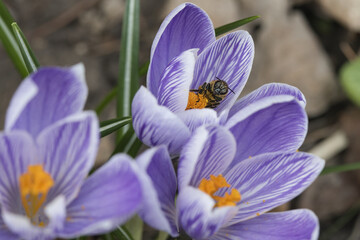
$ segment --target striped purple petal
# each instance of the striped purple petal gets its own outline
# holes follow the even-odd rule
[[[77,194],[84,179],[87,175],[94,163],[97,153],[99,138],[99,131],[98,122],[96,116],[93,112],[84,112],[75,114],[60,121],[48,128],[39,135],[37,142],[44,167],[44,170],[51,174],[55,184],[49,192],[47,199],[50,201],[58,195],[63,194],[66,198],[68,204]]]
[[[215,41],[215,35],[212,23],[207,14],[200,8],[190,3],[184,3],[173,10],[164,20],[153,42],[151,52],[151,58],[147,78],[147,86],[156,98],[157,97],[161,76],[164,70],[171,60],[179,55],[183,52],[189,49],[198,48],[200,53],[210,44]]]
[[[92,235],[107,232],[122,224],[134,214],[139,208],[143,200],[141,185],[138,175],[135,164],[129,157],[122,155],[116,155],[87,179],[82,186],[77,198],[67,206],[67,220],[63,229],[58,235],[64,238],[72,238],[83,235]]]
[[[191,187],[187,187],[180,191],[177,200],[177,210],[178,214],[179,222],[181,226],[190,237],[194,239],[207,239],[219,230],[227,221],[231,216],[236,208],[237,207],[218,207],[214,208],[215,202],[209,195],[205,193],[198,189]]]
[[[187,125],[191,132],[192,132],[199,127],[203,125],[209,125],[218,124],[219,120],[217,116],[217,112],[212,109],[206,108],[204,109],[191,109],[178,113],[177,116]]]
[[[43,129],[59,120],[82,110],[84,106],[87,95],[87,87],[85,82],[84,69],[83,65],[79,64],[67,69],[52,67],[41,68],[36,72],[24,80],[20,86],[12,99],[9,107],[7,111],[5,130],[10,130],[19,129],[27,131],[35,138]]]
[[[231,224],[246,220],[268,211],[292,199],[298,195],[312,183],[320,173],[324,166],[324,160],[307,153],[293,152],[295,153],[275,153],[259,155],[253,158],[241,162],[232,168],[225,176],[228,182],[231,186],[239,191],[242,196],[241,202],[238,206],[238,211],[235,217],[231,220]],[[223,190],[220,190],[219,195],[223,195]]]
[[[319,231],[319,224],[318,219],[312,211],[304,209],[297,210],[294,210],[277,213],[268,213],[259,216],[221,229],[212,237],[208,240],[257,240],[261,239],[266,240],[314,240],[318,239]]]
[[[208,127],[207,133],[201,128],[194,133],[192,137],[186,145],[180,155],[178,173],[180,189],[188,184],[197,187],[203,178],[209,179],[211,174],[216,176],[222,173],[230,164],[236,152],[236,143],[231,133],[221,126],[215,126],[213,127]]]
[[[290,85],[281,83],[270,83],[264,85],[252,92],[236,101],[232,107],[231,108],[229,114],[229,118],[235,114],[239,111],[252,103],[253,103],[267,97],[274,96],[283,95],[287,95],[295,97],[299,102],[301,106],[305,107],[306,103],[305,97],[299,89]]]
[[[145,187],[144,192],[144,204],[139,214],[146,223],[154,228],[167,232],[174,237],[178,236],[178,231],[176,215],[175,200],[177,185],[175,171],[168,153],[165,146],[154,148],[148,150],[139,156],[137,158],[137,162],[141,169],[150,177],[144,180]]]
[[[200,54],[195,66],[194,80],[191,86],[191,89],[198,89],[203,83],[212,81],[218,78],[226,82],[233,93],[229,90],[227,95],[216,109],[218,113],[227,108],[233,104],[240,94],[247,81],[252,65],[254,54],[254,44],[250,35],[245,31],[236,31],[221,38],[207,48]]]
[[[2,208],[12,212],[21,214],[23,211],[20,195],[19,184],[19,178],[23,173],[27,171],[28,165],[39,163],[36,146],[29,134],[25,132],[16,130],[11,132],[0,134],[0,201]]]
[[[294,152],[300,147],[303,142],[306,135],[308,123],[308,119],[305,111],[298,101],[291,96],[282,95],[264,98],[251,104],[235,114],[226,122],[225,127],[229,129],[236,139],[237,145],[237,152],[233,162],[229,167],[230,168],[239,162],[259,154],[279,151]]]
[[[165,106],[173,112],[181,112],[185,111],[188,102],[189,90],[190,85],[193,78],[196,56],[197,50],[192,49],[183,52],[177,57],[172,60],[164,71],[160,81],[160,84],[157,97],[159,105]]]
[[[158,105],[156,98],[144,87],[140,87],[140,88],[134,97],[132,104],[132,109],[133,127],[138,138],[144,143],[149,146],[157,146],[163,144],[167,146],[169,151],[171,154],[178,153],[187,140],[190,136],[190,131],[187,126],[183,123],[179,117],[178,117],[166,107]]]

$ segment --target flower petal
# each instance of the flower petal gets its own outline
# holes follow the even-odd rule
[[[235,207],[218,207],[214,208],[215,202],[209,195],[205,193],[198,189],[191,187],[187,187],[180,191],[177,200],[177,210],[179,218],[179,222],[182,227],[191,238],[196,239],[206,239],[212,235],[225,224],[235,209]]]
[[[159,88],[161,75],[166,67],[172,59],[184,51],[193,48],[199,48],[199,53],[202,52],[205,47],[215,41],[215,32],[211,21],[206,13],[198,7],[190,3],[184,3],[173,10],[164,20],[153,42],[151,52],[151,59],[147,76],[147,86],[156,98]]]
[[[2,211],[2,216],[4,221],[9,229],[13,232],[17,234],[22,239],[32,240],[43,239],[52,239],[57,236],[56,231],[62,228],[64,223],[66,214],[65,207],[65,200],[63,196],[59,196],[59,197],[45,207],[45,212],[48,218],[49,222],[45,227],[35,226],[31,223],[29,219],[25,215],[21,215],[5,210]]]
[[[270,83],[264,85],[235,102],[235,103],[231,108],[229,114],[229,118],[245,107],[255,102],[267,97],[272,96],[285,95],[289,95],[294,97],[298,100],[300,105],[305,108],[306,102],[305,97],[299,89],[290,85],[281,83]]]
[[[230,185],[238,190],[242,196],[242,200],[238,208],[238,214],[231,220],[231,224],[249,219],[272,209],[294,198],[310,185],[320,173],[324,166],[324,160],[310,154],[304,153],[297,152],[293,153],[279,153],[263,154],[241,162],[232,168],[225,176]],[[224,194],[221,189],[219,195]]]
[[[43,129],[59,120],[82,110],[84,106],[87,95],[87,87],[85,81],[83,64],[73,66],[71,69],[53,67],[41,68],[36,72],[25,79],[18,89],[11,101],[10,105],[7,111],[5,130],[21,129],[29,132],[35,138]]]
[[[192,132],[199,127],[203,125],[207,125],[216,124],[219,122],[216,111],[215,110],[206,108],[207,109],[191,109],[178,113],[177,116],[187,125],[191,132]]]
[[[194,133],[187,143],[183,148],[181,152],[178,167],[178,183],[179,193],[183,189],[190,184],[191,179],[195,170],[195,167],[206,142],[209,136],[209,131],[204,127],[199,127]]]
[[[144,205],[139,214],[144,221],[151,226],[156,229],[168,232],[170,234],[174,237],[178,236],[178,231],[176,215],[175,198],[177,187],[175,172],[170,157],[165,146],[161,146],[161,147],[149,149],[137,158],[137,162],[142,170],[147,173],[149,178],[144,179]]]
[[[0,209],[0,235],[2,239],[11,240],[16,240],[20,238],[14,233],[10,231],[4,222],[1,216],[1,207]]]
[[[305,111],[298,101],[291,96],[280,95],[282,96],[276,96],[264,98],[251,104],[235,114],[229,119],[225,125],[236,138],[237,146],[237,152],[233,163],[228,167],[230,168],[239,162],[251,157],[259,154],[279,151],[294,152],[300,147],[303,142],[306,135],[308,123],[308,119]]]
[[[19,178],[23,173],[27,171],[28,165],[34,164],[38,161],[36,145],[29,134],[25,132],[16,130],[11,132],[0,134],[0,200],[1,200],[0,204],[2,208],[15,213],[22,213],[23,211],[20,195],[19,184]]]
[[[143,199],[142,191],[140,181],[135,168],[135,164],[130,157],[122,154],[113,156],[110,160],[87,179],[81,189],[77,197],[67,208],[67,219],[63,231],[58,235],[65,238],[71,238],[82,235],[90,235],[102,233],[112,230],[117,226],[123,223],[133,215],[140,206]]]
[[[141,141],[149,146],[157,146],[163,144],[167,146],[170,153],[178,153],[187,140],[190,136],[190,131],[188,128],[177,116],[164,106],[159,106],[154,96],[144,87],[140,87],[133,100],[132,105],[133,128],[134,128],[136,134]]]
[[[48,128],[39,135],[37,141],[44,166],[44,170],[48,172],[52,177],[55,183],[53,187],[48,194],[47,200],[51,201],[52,199],[61,194],[65,196],[67,204],[76,196],[84,179],[87,175],[94,163],[97,153],[99,138],[99,129],[96,115],[92,112],[82,112],[68,117],[60,121]]]
[[[191,86],[191,89],[198,89],[203,83],[212,81],[218,78],[226,82],[231,90],[235,93],[229,91],[227,95],[216,109],[218,113],[227,108],[233,104],[240,94],[249,76],[254,56],[254,44],[250,35],[245,31],[236,31],[225,36],[219,39],[205,50],[204,52],[200,54],[195,66],[194,80]]]
[[[318,239],[319,231],[319,224],[317,216],[312,211],[304,209],[300,209],[298,210],[294,210],[276,213],[269,213],[229,226],[219,230],[210,240],[256,240],[260,239],[273,240],[303,240],[308,239],[314,240]]]
[[[173,112],[182,112],[186,109],[188,101],[190,85],[192,81],[193,77],[197,50],[193,49],[185,51],[171,61],[165,70],[161,78],[157,97],[159,105],[165,106]]]
[[[197,188],[203,178],[209,179],[210,175],[219,175],[226,169],[231,162],[236,152],[236,143],[231,133],[221,126],[214,126],[207,129],[208,133],[204,133],[203,127],[198,129],[194,134],[187,144],[184,147],[179,160],[179,167],[178,171],[179,183],[179,189],[180,189],[188,184]]]

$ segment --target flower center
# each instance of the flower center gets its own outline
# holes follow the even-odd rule
[[[189,94],[188,102],[187,106],[185,110],[192,109],[202,109],[206,107],[208,103],[208,100],[209,99],[205,98],[204,94],[201,94],[193,92],[190,91]]]
[[[19,177],[19,186],[21,197],[22,203],[26,214],[33,224],[39,226],[44,226],[44,222],[41,218],[39,211],[41,207],[46,200],[47,194],[50,189],[54,184],[54,182],[50,174],[44,171],[42,165],[28,165],[28,171],[23,174]]]
[[[216,202],[216,203],[215,207],[230,206],[236,206],[236,203],[240,201],[241,199],[241,195],[238,190],[234,189],[235,188],[231,189],[231,193],[226,192],[223,196],[218,196],[214,194],[221,188],[222,188],[226,187],[230,189],[231,185],[227,183],[226,179],[221,174],[217,176],[211,175],[210,174],[210,179],[202,179],[199,185],[199,189],[204,192],[211,196]]]

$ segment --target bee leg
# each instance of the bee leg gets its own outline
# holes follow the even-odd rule
[[[197,89],[191,89],[188,91],[193,92],[199,92],[201,90]]]
[[[215,96],[214,97],[216,102],[219,102],[223,100],[222,98]]]

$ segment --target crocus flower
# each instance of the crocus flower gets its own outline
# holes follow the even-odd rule
[[[0,133],[0,233],[1,239],[34,239],[71,238],[82,235],[103,233],[112,229],[126,220],[137,211],[142,202],[142,189],[137,168],[132,162],[120,155],[114,157],[91,176],[86,178],[95,161],[99,140],[99,130],[97,116],[92,111],[82,111],[87,95],[87,89],[84,79],[84,69],[81,64],[68,69],[50,67],[41,69],[24,80],[13,97],[7,112],[5,130]]]
[[[179,193],[176,203],[179,223],[186,233],[194,239],[227,240],[245,240],[265,239],[269,240],[290,239],[294,240],[317,239],[319,229],[317,216],[309,210],[304,209],[288,211],[280,213],[265,213],[268,211],[290,200],[299,194],[314,181],[324,166],[324,161],[310,154],[299,152],[277,152],[265,153],[239,158],[238,140],[225,127],[219,126],[198,128],[190,140],[184,147],[179,159],[178,177]],[[269,140],[268,145],[275,144]]]
[[[163,22],[152,44],[150,64],[147,76],[147,88],[141,87],[135,96],[132,105],[133,127],[139,139],[149,146],[167,145],[170,153],[177,154],[195,129],[201,125],[218,123],[218,117],[225,110],[230,108],[241,92],[248,78],[252,64],[254,53],[254,46],[251,36],[245,31],[236,31],[216,40],[213,25],[207,14],[195,5],[186,2],[174,9]],[[205,108],[210,100],[195,93],[205,83],[209,83],[217,79],[226,82],[228,90],[226,96],[216,101],[220,103],[215,109]]]

